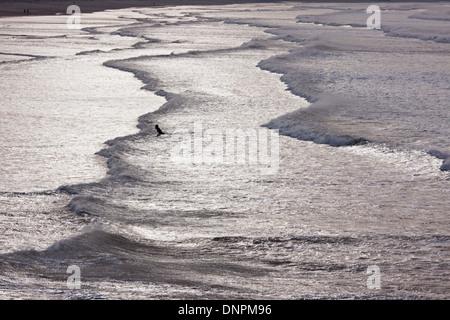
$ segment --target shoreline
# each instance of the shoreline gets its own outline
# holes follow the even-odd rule
[[[82,13],[90,13],[111,10],[121,9],[133,7],[142,8],[191,5],[224,5],[233,4],[256,3],[281,2],[278,0],[191,0],[131,0],[127,1],[113,0],[83,0],[79,1],[63,0],[36,0],[22,1],[0,0],[0,18],[30,16],[57,15],[66,14],[67,7],[74,4],[79,6]],[[29,10],[28,14],[23,10]]]
[[[22,0],[18,1],[8,0],[0,0],[0,18],[12,17],[31,16],[53,15],[66,14],[67,7],[73,4],[77,5],[81,8],[81,13],[90,13],[111,10],[121,9],[133,7],[140,8],[176,6],[215,5],[224,5],[254,3],[282,3],[287,1],[279,0],[126,0],[122,1],[118,0],[82,0],[78,1],[68,0]],[[363,0],[319,0],[315,1],[309,0],[304,1],[290,0],[301,4],[322,2],[323,3],[365,3],[371,1]],[[433,2],[433,0],[415,0],[411,1],[405,0],[386,0],[390,3],[397,2]],[[378,0],[375,2],[384,2],[386,1]],[[29,10],[28,14],[23,10]]]

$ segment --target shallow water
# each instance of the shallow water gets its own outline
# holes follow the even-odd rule
[[[21,145],[17,134],[7,134],[30,126],[29,116],[41,117],[40,125],[21,134],[30,157],[35,159],[32,166],[14,149],[1,159],[10,175],[1,192],[2,216],[1,294],[3,298],[94,299],[123,298],[256,298],[283,299],[306,298],[448,298],[448,214],[449,174],[441,170],[442,160],[397,138],[394,142],[372,139],[366,144],[335,147],[292,134],[298,122],[286,133],[277,124],[294,121],[297,113],[310,108],[308,101],[298,95],[290,79],[263,69],[282,72],[280,59],[299,67],[289,56],[303,49],[303,42],[292,32],[303,9],[290,4],[211,7],[183,7],[129,10],[88,15],[93,27],[77,33],[77,45],[63,37],[58,57],[0,65],[10,77],[2,78],[3,114],[16,96],[22,97],[14,107],[27,117],[7,113],[2,145]],[[343,112],[339,122],[316,121],[309,124],[332,135],[346,125],[354,134],[355,122]],[[31,95],[16,95],[24,80],[18,67],[25,65],[39,76],[29,79],[35,91]],[[81,289],[68,289],[66,282],[70,264],[81,267]],[[381,289],[371,289],[367,284],[369,266],[379,266]],[[334,34],[336,27],[303,25],[300,33]],[[228,134],[249,135],[247,150],[227,139]],[[340,56],[327,56],[331,70],[338,70]],[[324,63],[319,52],[314,64],[305,67],[321,71]],[[445,127],[434,121],[436,134],[445,139]],[[55,48],[44,52],[35,48],[29,54],[57,55]],[[157,122],[167,134],[157,137],[153,127]],[[78,70],[84,70],[68,84],[63,80]],[[38,151],[36,141],[50,141],[40,146],[46,151]],[[251,143],[257,142],[257,154],[251,154]],[[429,62],[438,70],[440,59]],[[352,78],[358,86],[362,83],[357,74]],[[53,166],[46,158],[50,153],[55,159]],[[357,127],[373,135],[368,126]],[[406,133],[405,141],[418,138]],[[22,22],[17,22],[21,33],[25,33]],[[25,43],[18,52],[27,52]],[[44,91],[49,98],[39,99]],[[66,144],[72,138],[79,143]],[[183,157],[173,157],[180,150]]]

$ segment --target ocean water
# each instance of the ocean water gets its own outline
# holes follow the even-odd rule
[[[66,29],[66,16],[9,18],[0,19],[1,65],[0,206],[0,297],[6,299],[205,299],[210,298],[317,299],[440,299],[449,297],[449,208],[450,176],[448,171],[449,139],[449,43],[440,31],[449,25],[447,4],[384,4],[381,30],[369,30],[364,25],[368,15],[363,4],[258,4],[153,8],[129,8],[82,15],[81,29]],[[72,288],[69,282],[73,265],[80,271],[80,287]],[[154,128],[157,123],[166,134],[158,136]]]

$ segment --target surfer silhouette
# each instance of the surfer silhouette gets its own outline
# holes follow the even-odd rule
[[[159,127],[158,125],[155,125],[155,128],[158,133],[158,136],[164,134],[165,134]]]

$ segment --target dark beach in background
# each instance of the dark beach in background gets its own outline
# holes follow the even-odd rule
[[[84,1],[62,0],[35,0],[23,1],[0,0],[0,17],[13,16],[24,16],[24,10],[29,10],[29,15],[44,15],[65,14],[67,7],[73,4],[78,5],[81,9],[81,13],[88,13],[101,11],[111,9],[117,9],[133,7],[141,7],[187,5],[221,5],[232,4],[255,3],[264,3],[285,2],[278,0],[127,0],[123,1],[117,0],[88,0]],[[320,0],[318,1],[297,1],[302,3],[315,2],[327,2],[332,3],[347,2],[369,2],[377,3],[381,1],[374,1],[348,0],[344,1],[328,0]],[[434,2],[430,0],[413,1],[416,2]],[[406,2],[408,1],[388,1],[386,2]],[[296,2],[295,0],[289,2]]]
[[[29,10],[29,15],[44,15],[65,14],[68,6],[74,4],[80,7],[82,13],[89,13],[112,9],[117,9],[133,7],[154,7],[181,5],[216,5],[240,3],[271,2],[278,2],[276,1],[254,0],[131,0],[127,1],[111,0],[71,1],[73,0],[61,1],[44,0],[22,1],[0,0],[0,17],[13,16],[24,16],[24,10]]]

